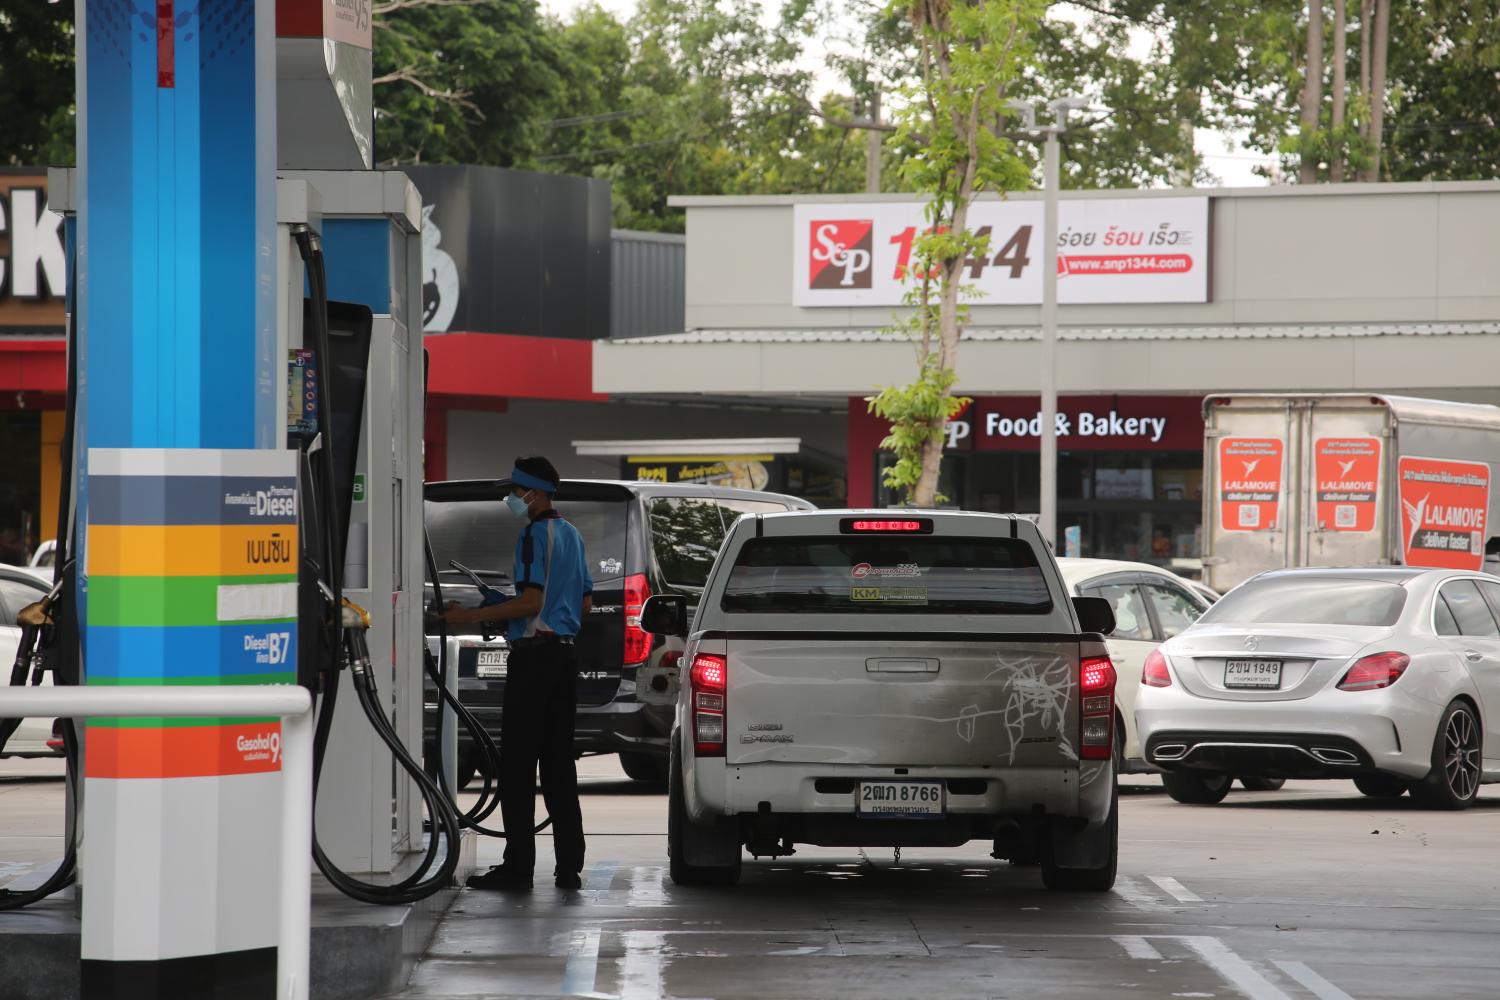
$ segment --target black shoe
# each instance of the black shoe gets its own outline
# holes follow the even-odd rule
[[[467,880],[466,885],[471,888],[487,890],[524,892],[533,890],[533,880],[531,874],[508,869],[506,865],[493,866],[488,872],[481,875],[472,875]]]
[[[557,888],[567,890],[576,890],[581,889],[581,879],[579,874],[575,872],[559,872],[555,872],[555,884]]]

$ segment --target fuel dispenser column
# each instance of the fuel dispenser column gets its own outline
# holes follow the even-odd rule
[[[274,5],[246,0],[122,4],[115,0],[77,0],[79,157],[80,431],[88,456],[80,486],[82,597],[86,684],[151,685],[291,682],[295,677],[295,465],[283,448],[284,404],[275,315]],[[91,719],[86,734],[81,975],[84,998],[271,997],[276,995],[279,733],[275,719],[119,720]]]

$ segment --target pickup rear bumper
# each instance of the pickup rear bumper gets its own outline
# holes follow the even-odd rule
[[[916,832],[931,829],[934,843],[946,843],[937,828],[956,819],[965,830],[972,826],[971,820],[1002,819],[1042,814],[1101,823],[1108,819],[1114,778],[1110,761],[1090,762],[1071,768],[1011,768],[979,767],[905,768],[775,762],[728,766],[723,760],[709,758],[688,761],[686,795],[689,814],[696,820],[761,813],[803,817],[808,824],[821,817],[820,829],[842,830],[840,817],[848,822],[850,840],[834,839],[826,842],[878,846],[882,840],[861,839],[898,827]],[[870,819],[856,815],[856,798],[860,781],[940,781],[944,782],[945,819],[901,820]],[[912,845],[922,841],[897,837],[890,842]],[[825,842],[811,837],[806,842]]]

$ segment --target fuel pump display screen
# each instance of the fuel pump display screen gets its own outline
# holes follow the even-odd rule
[[[328,306],[331,364],[319,366],[333,410],[325,424],[331,428],[330,434],[334,457],[334,489],[342,524],[349,525],[365,404],[372,325],[372,312],[367,306],[353,303],[330,301]],[[311,342],[311,301],[304,300],[304,329]],[[339,539],[337,555],[341,565],[345,557],[346,539]],[[320,401],[320,414],[325,405]]]

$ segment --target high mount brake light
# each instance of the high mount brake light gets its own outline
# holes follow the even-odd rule
[[[1363,657],[1354,663],[1337,685],[1339,689],[1349,691],[1361,691],[1381,689],[1391,686],[1399,679],[1410,664],[1410,656],[1399,652],[1382,652]]]
[[[1080,665],[1081,724],[1080,730],[1081,758],[1087,760],[1107,760],[1112,757],[1114,733],[1114,693],[1117,676],[1111,661],[1106,657],[1084,657]]]
[[[641,628],[641,614],[646,600],[651,596],[649,582],[645,575],[637,574],[627,577],[624,582],[625,598],[625,624],[623,640],[623,662],[625,666],[639,665],[648,659],[654,636]]]
[[[840,525],[842,533],[871,534],[931,534],[934,527],[931,518],[888,519],[872,518],[847,518],[842,520]]]
[[[1172,682],[1166,659],[1159,650],[1153,649],[1148,655],[1143,667],[1141,678],[1141,683],[1147,686],[1163,688],[1171,686]]]
[[[689,672],[689,679],[692,701],[695,754],[700,757],[725,757],[727,674],[727,658],[718,655],[699,654],[694,659]]]

